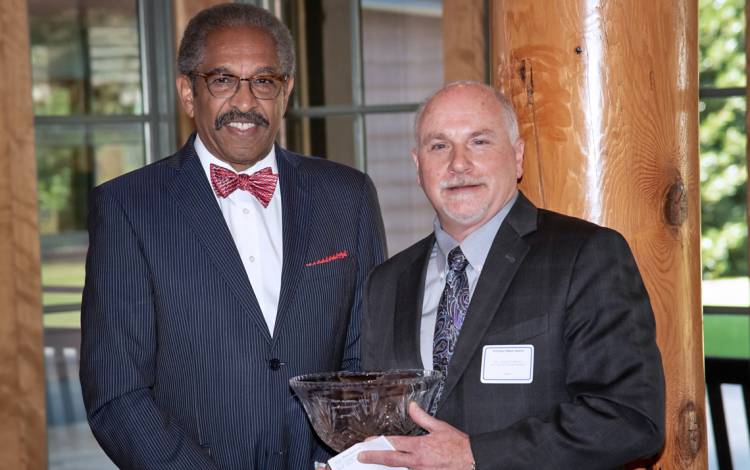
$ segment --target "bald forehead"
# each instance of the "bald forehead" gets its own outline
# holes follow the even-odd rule
[[[476,106],[492,106],[500,110],[501,104],[493,91],[489,90],[484,86],[476,84],[461,84],[447,87],[436,93],[426,104],[424,114],[427,114],[432,108],[436,108],[444,106],[450,106],[456,103],[463,103],[470,102]]]
[[[497,119],[501,126],[506,126],[502,105],[494,92],[479,84],[457,84],[440,90],[427,101],[418,117],[415,130],[417,134],[418,143],[429,136],[423,134],[426,121],[453,115],[465,113],[474,113],[480,111],[487,111],[490,116]]]

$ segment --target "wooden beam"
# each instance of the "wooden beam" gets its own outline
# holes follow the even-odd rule
[[[484,0],[443,0],[443,39],[444,79],[446,83],[458,80],[468,80],[485,81],[486,73],[486,52]]]
[[[491,28],[493,83],[511,97],[519,116],[526,152],[522,189],[536,204],[615,228],[626,237],[635,254],[656,315],[657,335],[666,377],[666,445],[653,468],[706,469],[707,463],[701,300],[699,163],[698,152],[697,0],[633,2],[558,0],[552,12],[547,2],[492,1]]]
[[[27,5],[26,0],[4,0],[0,5],[0,66],[4,75],[0,83],[0,172],[0,301],[3,309],[0,319],[0,469],[42,469],[47,467],[47,451],[45,443],[45,425],[43,335],[41,297],[39,235],[37,223],[37,195],[33,113],[31,97],[31,73]]]

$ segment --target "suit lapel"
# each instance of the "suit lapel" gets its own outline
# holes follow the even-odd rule
[[[276,152],[282,201],[282,221],[283,259],[281,285],[275,328],[274,340],[279,336],[275,332],[280,332],[289,310],[305,261],[309,235],[309,219],[311,199],[305,174],[300,169],[300,157],[289,153],[277,145]]]
[[[268,342],[271,338],[267,326],[255,296],[233,239],[218,205],[205,173],[195,152],[192,139],[175,155],[168,164],[177,170],[175,177],[166,183],[166,190],[174,200],[180,212],[199,239],[209,257],[241,305],[246,306],[250,316],[258,328],[265,332]]]
[[[431,235],[419,243],[422,253],[400,274],[397,286],[396,303],[394,325],[394,355],[395,363],[401,368],[424,368],[420,351],[420,332],[425,274],[435,237]]]
[[[439,406],[443,404],[465,371],[471,359],[474,355],[488,327],[499,310],[500,305],[518,269],[529,249],[528,245],[522,237],[536,229],[536,209],[520,192],[518,199],[498,231],[488,255],[471,300],[467,314],[448,368],[448,375]]]

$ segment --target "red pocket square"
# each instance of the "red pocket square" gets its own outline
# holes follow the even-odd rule
[[[344,250],[317,260],[305,264],[305,267],[309,267],[318,265],[332,262],[341,259],[348,257],[348,251]]]

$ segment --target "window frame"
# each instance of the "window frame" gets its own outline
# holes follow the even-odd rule
[[[129,124],[141,124],[144,134],[144,164],[149,164],[174,152],[176,144],[176,125],[177,119],[175,81],[174,50],[175,49],[172,19],[173,12],[171,0],[136,0],[136,8],[138,24],[139,52],[141,63],[141,88],[143,100],[143,110],[142,114],[120,115],[76,114],[70,115],[34,115],[34,130],[59,125],[84,127],[85,143],[90,145],[92,132],[98,125]],[[79,312],[82,304],[78,303],[43,305],[43,314],[70,313]],[[80,288],[71,286],[71,290]]]

